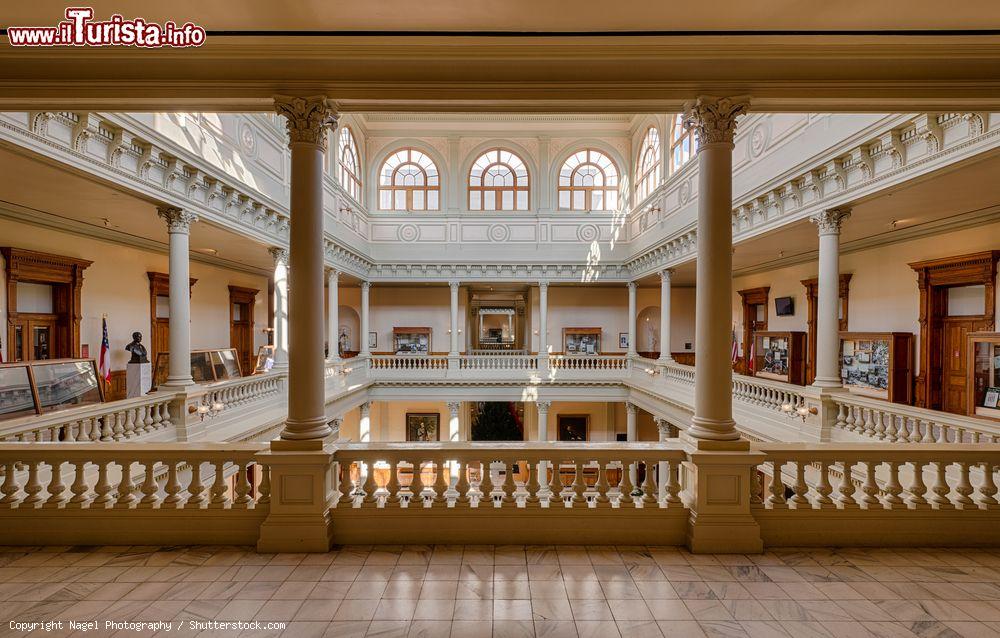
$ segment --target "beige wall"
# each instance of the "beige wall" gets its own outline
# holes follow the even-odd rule
[[[130,341],[132,331],[140,331],[148,343],[150,328],[149,287],[147,271],[168,272],[168,255],[128,247],[120,244],[54,231],[0,218],[0,242],[4,245],[90,260],[94,263],[85,270],[82,299],[81,344],[89,344],[91,358],[99,357],[103,314],[107,315],[113,370],[124,369],[129,356],[123,349]],[[258,289],[254,317],[254,348],[267,342],[263,330],[267,325],[267,278],[224,269],[198,262],[191,262],[190,275],[198,280],[192,290],[191,309],[191,330],[192,348],[229,347],[229,325],[228,284]],[[6,326],[7,308],[5,285],[0,293],[0,318]],[[3,334],[4,361],[9,360],[6,327]]]
[[[848,321],[850,331],[879,332],[896,331],[912,333],[919,338],[919,293],[914,272],[907,264],[912,262],[955,256],[991,249],[1000,249],[1000,222],[989,225],[940,234],[843,254],[840,263],[842,273],[851,273]],[[771,286],[768,307],[768,330],[807,331],[807,306],[805,289],[799,281],[817,276],[815,261],[734,279],[733,318],[739,335],[742,330],[741,303],[737,290],[765,286]],[[793,296],[795,315],[786,317],[776,317],[773,299],[783,296]]]

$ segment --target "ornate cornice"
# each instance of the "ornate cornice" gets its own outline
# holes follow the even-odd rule
[[[749,96],[728,97],[701,96],[692,102],[686,103],[683,119],[684,126],[689,129],[694,129],[698,139],[699,147],[707,145],[720,143],[732,145],[734,141],[736,130],[736,117],[743,114],[748,110],[750,103]]]
[[[198,216],[194,214],[175,207],[157,207],[157,215],[166,222],[168,228],[168,232],[172,234],[189,234],[191,224],[198,220]]]
[[[274,101],[277,113],[285,116],[290,146],[297,143],[305,143],[317,145],[325,152],[327,147],[327,136],[328,128],[336,126],[338,116],[332,102],[324,95],[303,97],[276,95]]]

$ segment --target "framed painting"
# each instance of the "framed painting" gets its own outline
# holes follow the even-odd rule
[[[409,442],[421,442],[436,441],[440,440],[440,414],[436,413],[406,413],[406,440]]]
[[[557,419],[558,439],[561,442],[584,442],[588,440],[589,422],[589,415],[564,415],[560,414]]]

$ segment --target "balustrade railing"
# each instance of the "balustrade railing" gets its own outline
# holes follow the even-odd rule
[[[370,369],[375,370],[443,370],[448,368],[448,358],[441,356],[407,355],[394,356],[393,354],[388,356],[372,356],[369,360]]]
[[[766,454],[760,470],[772,480],[765,491],[758,480],[753,482],[751,502],[767,509],[830,509],[989,510],[1000,508],[996,498],[998,475],[1000,468],[1000,448],[958,444],[901,448],[897,446],[874,444],[788,445],[766,443],[756,445],[755,449]],[[793,495],[786,498],[788,488]]]
[[[480,355],[476,354],[460,357],[459,362],[459,368],[463,370],[536,370],[538,366],[538,360],[536,356],[508,353],[495,353],[497,354]]]
[[[555,370],[590,371],[628,371],[631,367],[631,360],[626,355],[551,355],[549,359],[549,368]]]
[[[22,417],[4,422],[0,430],[0,442],[103,442],[120,441],[171,427],[173,419],[180,415],[171,415],[170,404],[177,397],[175,392],[155,392],[141,397],[66,409],[45,414]]]
[[[886,442],[899,443],[1000,443],[1000,428],[980,419],[898,404],[848,393],[842,393],[833,397],[838,409],[835,427]]]
[[[781,382],[734,374],[732,384],[733,401],[738,401],[780,412],[785,404],[796,406],[804,403],[804,397],[799,386]]]
[[[528,507],[606,509],[681,507],[679,467],[686,457],[684,450],[667,444],[496,444],[432,444],[352,443],[339,446],[335,454],[338,499],[336,506],[351,508],[523,508]],[[663,490],[658,489],[657,481],[663,481]]]
[[[283,374],[269,373],[268,374],[254,375],[215,383],[205,387],[203,402],[208,405],[221,405],[223,409],[230,409],[251,403],[278,394],[282,388]]]

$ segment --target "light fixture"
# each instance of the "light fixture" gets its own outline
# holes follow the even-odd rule
[[[210,404],[206,403],[194,404],[188,406],[188,414],[198,414],[200,421],[204,421],[205,417],[213,418],[223,411],[225,407],[221,402],[214,402]]]
[[[646,373],[650,375],[651,377],[656,375],[660,372],[657,369],[653,368],[645,368]]]
[[[781,405],[781,410],[790,418],[800,418],[804,423],[808,415],[815,415],[819,413],[816,407],[808,406],[808,407],[803,403],[799,404],[785,403]]]

